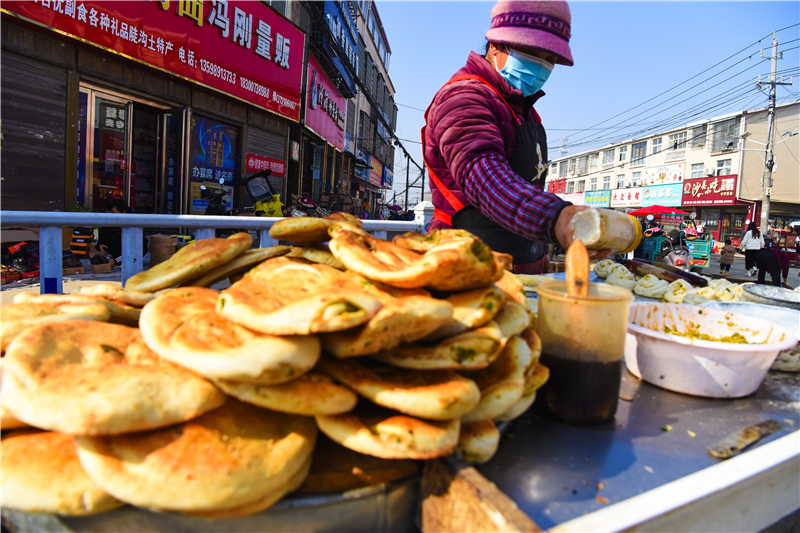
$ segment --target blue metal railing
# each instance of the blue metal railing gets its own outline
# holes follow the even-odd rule
[[[269,228],[281,218],[216,216],[127,214],[67,212],[15,211],[0,211],[0,224],[5,227],[16,226],[39,227],[40,283],[40,293],[62,294],[62,227],[122,227],[122,283],[143,270],[142,247],[144,227],[175,228],[194,228],[196,241],[214,237],[216,229],[258,230],[259,234],[259,244],[261,248],[276,245],[277,241],[269,236]],[[387,221],[365,220],[362,228],[379,238],[386,238],[388,231],[413,231],[422,232],[422,226],[412,221]]]

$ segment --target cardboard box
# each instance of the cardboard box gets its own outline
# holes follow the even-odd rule
[[[160,245],[149,246],[150,253],[165,254],[174,254],[177,248],[177,245],[168,245],[164,246]]]
[[[100,274],[109,273],[112,271],[113,265],[110,261],[109,263],[99,264],[92,264],[91,269],[93,274]]]
[[[177,236],[173,236],[160,234],[154,234],[149,237],[150,246],[176,246],[178,241]]]
[[[85,273],[85,269],[82,265],[81,267],[74,267],[64,268],[62,271],[62,277],[64,276],[77,275],[81,275]]]

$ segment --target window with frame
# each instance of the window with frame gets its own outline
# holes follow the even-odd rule
[[[704,163],[700,163],[696,164],[691,164],[691,170],[690,179],[697,179],[703,177],[704,167]]]
[[[597,189],[597,179],[598,178],[594,177],[590,179],[590,190],[592,191],[596,191]]]
[[[611,188],[611,178],[610,176],[606,176],[604,177],[603,178],[603,190],[607,190]]]
[[[622,162],[626,160],[627,156],[627,152],[628,146],[621,146],[619,152],[619,156],[618,161]]]
[[[739,133],[739,121],[737,117],[714,124],[712,139],[712,152],[735,150],[737,148]]]
[[[732,159],[727,159],[723,160],[718,160],[717,163],[716,176],[725,176],[731,174],[731,165]]]
[[[641,186],[642,184],[641,176],[641,172],[634,172],[632,175],[632,186],[637,187]]]
[[[567,161],[563,161],[559,163],[559,174],[558,174],[560,178],[566,178],[567,176],[568,166],[568,162]]]
[[[671,149],[676,150],[684,149],[686,145],[687,133],[685,132],[681,132],[676,134],[671,134],[669,137],[669,145]]]
[[[573,158],[568,161],[568,169],[570,174],[574,174],[576,171],[576,159]]]
[[[708,124],[704,124],[701,126],[693,127],[689,132],[689,142],[693,150],[694,149],[698,149],[704,147],[706,144]]]
[[[598,166],[599,158],[599,153],[589,154],[589,168],[592,168]]]
[[[577,181],[576,192],[580,193],[585,191],[585,180],[579,180]]]
[[[607,150],[603,152],[603,158],[602,162],[604,165],[607,164],[612,164],[614,161],[614,155],[615,151],[616,150],[612,149],[611,150]]]
[[[632,145],[631,156],[631,165],[644,165],[646,160],[646,153],[647,141],[643,141]]]
[[[568,181],[567,184],[566,193],[569,194],[574,193],[575,183],[574,181]]]
[[[577,171],[578,175],[583,175],[587,173],[588,165],[588,156],[580,156],[577,161]]]
[[[656,154],[660,152],[662,147],[662,142],[663,138],[657,138],[652,140],[652,154]]]
[[[625,187],[625,175],[623,174],[621,175],[617,175],[616,178],[617,188],[620,189]]]

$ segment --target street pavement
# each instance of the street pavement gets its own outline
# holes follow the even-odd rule
[[[734,278],[744,278],[756,282],[757,276],[748,277],[746,274],[745,261],[744,255],[737,254],[731,267],[730,273],[730,277]],[[711,260],[708,268],[703,269],[703,274],[720,274],[719,263],[720,254],[712,254]],[[800,287],[800,278],[798,275],[800,268],[796,267],[790,267],[788,283],[792,288]],[[766,283],[771,284],[771,278],[768,272],[765,278]]]

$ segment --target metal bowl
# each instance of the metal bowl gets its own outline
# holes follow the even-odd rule
[[[742,301],[788,308],[800,310],[800,291],[795,291],[770,285],[747,284],[743,286],[742,297]]]

